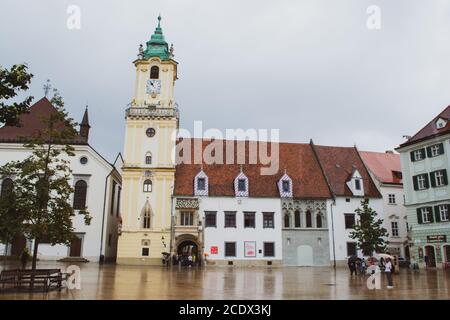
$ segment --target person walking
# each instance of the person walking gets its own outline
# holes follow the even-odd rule
[[[20,259],[23,271],[24,269],[25,271],[27,263],[30,257],[30,255],[27,247],[25,247],[20,255]]]
[[[355,260],[353,256],[351,256],[348,260],[348,265],[350,272],[351,277],[355,272],[356,275],[356,269]]]
[[[193,254],[192,257],[192,262],[193,266],[196,266],[197,258],[197,256]]]
[[[193,260],[192,255],[188,255],[188,264],[190,268],[192,265]]]
[[[360,272],[361,275],[365,275],[367,267],[367,266],[366,262],[364,258],[361,259],[360,269],[361,267]]]
[[[387,258],[385,263],[384,266],[384,271],[386,275],[388,283],[387,289],[391,289],[395,286],[393,286],[392,274],[393,268],[392,263],[390,258]]]

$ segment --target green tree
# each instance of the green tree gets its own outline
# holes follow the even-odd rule
[[[12,184],[8,185],[4,184],[0,196],[0,242],[5,244],[4,258],[6,262],[8,244],[12,242],[15,236],[23,234],[23,216],[16,210],[17,206],[17,200],[14,195],[12,191]]]
[[[14,102],[10,100],[13,99],[22,91],[28,90],[33,75],[28,72],[28,68],[26,64],[19,64],[11,67],[11,69],[7,69],[0,66],[0,124],[6,124],[12,126],[19,126],[20,124],[19,120],[21,114],[28,112],[33,97],[29,96],[19,102]]]
[[[41,120],[45,127],[28,140],[24,147],[32,151],[31,155],[22,161],[16,161],[8,163],[0,169],[3,176],[15,176],[12,191],[15,198],[15,210],[22,213],[23,221],[22,228],[27,237],[34,239],[32,269],[35,270],[39,243],[42,239],[51,244],[65,244],[69,245],[74,236],[73,219],[76,215],[70,200],[73,190],[70,182],[72,174],[67,157],[74,157],[74,148],[69,144],[77,135],[74,121],[68,115],[64,108],[63,100],[56,89],[51,101],[57,110],[45,116]],[[89,226],[91,218],[86,208],[77,212],[84,217],[85,224]]]
[[[350,238],[357,240],[357,245],[362,251],[364,255],[371,256],[375,252],[384,252],[388,243],[383,237],[388,237],[388,232],[383,226],[383,220],[377,218],[377,212],[372,209],[369,205],[369,201],[365,199],[361,201],[361,208],[355,209],[356,214],[357,212],[358,222],[350,234]]]

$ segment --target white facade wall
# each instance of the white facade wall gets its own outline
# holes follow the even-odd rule
[[[102,232],[102,223],[104,228],[102,254],[105,254],[105,247],[108,247],[108,236],[111,232],[114,236],[112,243],[114,247],[117,240],[117,222],[116,215],[112,216],[109,215],[109,209],[111,201],[112,177],[109,175],[113,167],[97,154],[91,147],[84,145],[75,145],[75,157],[66,157],[70,162],[70,166],[72,170],[73,178],[72,183],[74,184],[77,180],[82,179],[86,181],[88,185],[86,202],[88,210],[92,218],[90,225],[86,227],[83,217],[78,215],[74,218],[73,225],[78,236],[82,238],[82,243],[81,256],[91,261],[99,261]],[[22,160],[31,154],[29,151],[25,150],[21,144],[0,144],[0,166],[15,160]],[[40,244],[38,250],[38,258],[42,260],[56,260],[69,256],[69,246],[61,245],[52,246],[49,244]],[[109,176],[106,193],[106,211],[105,220],[103,224],[103,216],[105,189],[106,178]],[[83,165],[79,161],[82,156],[86,156],[88,160],[87,164]],[[30,248],[32,250],[32,242],[29,242]]]
[[[389,252],[392,254],[396,254],[400,253],[400,257],[405,257],[405,246],[408,240],[407,235],[408,232],[407,227],[407,213],[404,204],[404,194],[402,186],[384,185],[380,185],[379,190],[383,198],[383,211],[379,212],[379,217],[384,220],[383,226],[388,231],[389,235],[388,239],[389,243],[388,248],[396,248],[401,252]],[[398,228],[398,236],[393,236],[392,231],[392,222],[397,222]],[[389,194],[395,195],[396,204],[389,204]]]
[[[361,207],[361,201],[364,198],[358,197],[336,197],[335,204],[333,200],[327,200],[327,209],[330,244],[330,258],[333,262],[335,252],[335,258],[338,264],[342,264],[347,261],[348,256],[347,251],[347,242],[355,242],[357,241],[350,238],[350,234],[353,229],[345,229],[345,213],[351,213],[356,215],[356,222],[357,220],[357,216],[355,210]],[[383,213],[383,199],[373,198],[369,198],[369,206],[378,213]],[[362,256],[361,250],[358,250],[358,256]]]
[[[203,220],[205,211],[213,211],[217,212],[217,227],[208,227],[204,228],[204,242],[205,252],[209,253],[208,260],[280,260],[282,259],[282,232],[281,203],[279,198],[245,198],[223,197],[202,197],[200,203],[200,215]],[[236,228],[224,228],[225,211],[236,211]],[[244,241],[256,241],[256,257],[244,257]],[[244,228],[244,212],[255,212],[255,228]],[[274,228],[263,228],[263,212],[274,212]],[[263,246],[264,242],[275,242],[275,257],[264,257],[263,252]],[[224,257],[225,246],[225,242],[236,242],[236,257]],[[213,246],[218,247],[218,254],[210,254]]]

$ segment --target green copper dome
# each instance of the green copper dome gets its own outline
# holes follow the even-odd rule
[[[144,53],[144,58],[147,59],[151,57],[158,57],[162,60],[169,60],[170,58],[169,50],[168,45],[164,37],[161,26],[160,27],[161,16],[158,16],[158,25],[156,28],[154,33],[149,41],[147,41],[147,47]]]

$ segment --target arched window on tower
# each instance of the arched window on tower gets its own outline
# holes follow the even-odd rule
[[[0,198],[1,198],[5,197],[8,193],[12,191],[13,184],[13,180],[9,178],[7,178],[2,181],[1,188]]]
[[[322,216],[320,212],[318,212],[316,218],[316,228],[320,228],[324,227],[322,225]]]
[[[146,192],[152,192],[152,181],[148,179],[144,181],[143,187],[143,191]]]
[[[142,220],[142,228],[146,229],[150,229],[151,227],[152,211],[151,206],[148,200],[147,200],[141,212]]]
[[[84,180],[80,180],[75,183],[74,193],[73,208],[73,209],[78,210],[82,210],[86,209],[86,202],[87,188],[87,184]]]
[[[289,213],[285,213],[284,218],[284,227],[286,228],[290,228],[290,218]]]
[[[159,79],[159,67],[157,66],[152,66],[150,70],[150,78],[153,79]]]
[[[312,228],[312,216],[311,211],[307,210],[309,211],[306,211],[306,227],[308,228]]]
[[[151,165],[152,163],[152,156],[150,152],[148,152],[145,157],[145,164],[147,165]]]
[[[296,210],[294,214],[294,227],[296,228],[300,228],[301,226],[301,220],[300,211]]]

